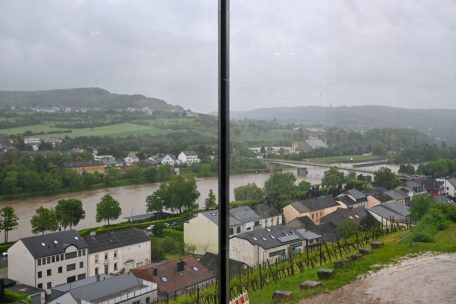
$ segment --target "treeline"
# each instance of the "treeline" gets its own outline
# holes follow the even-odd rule
[[[106,174],[79,174],[75,171],[71,169],[62,169],[63,162],[74,161],[84,161],[92,159],[75,159],[75,156],[53,153],[48,153],[32,155],[33,156],[16,153],[8,152],[3,155],[2,164],[0,167],[0,195],[8,196],[13,195],[31,195],[63,193],[63,192],[87,190],[104,187],[121,186],[121,185],[158,182],[170,180],[171,176],[175,174],[172,167],[166,165],[155,167],[148,166],[132,168],[124,171],[114,168],[108,170]]]

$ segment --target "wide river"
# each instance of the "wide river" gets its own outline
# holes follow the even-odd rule
[[[124,217],[146,213],[146,209],[145,198],[159,187],[159,183],[139,185],[104,189],[33,198],[25,200],[17,200],[1,202],[0,207],[6,205],[10,205],[14,207],[19,217],[19,223],[18,227],[9,233],[9,241],[13,241],[23,237],[32,236],[30,220],[35,213],[35,210],[41,206],[48,208],[55,207],[58,201],[62,199],[76,198],[82,201],[86,216],[75,228],[76,230],[98,226],[104,223],[97,223],[95,219],[96,209],[96,205],[105,194],[109,194],[119,201],[122,211],[121,217],[116,221],[111,221],[114,223],[125,221]],[[254,183],[261,187],[268,178],[270,174],[264,173],[260,174],[254,174],[236,175],[231,177],[230,182],[231,200],[235,199],[234,198],[233,188],[250,183]],[[201,194],[198,200],[199,207],[204,207],[204,202],[211,188],[217,196],[217,178],[202,178],[197,180],[198,190]],[[319,184],[323,175],[327,168],[315,167],[308,166],[308,175],[305,177],[297,177],[297,181],[305,180],[314,184]],[[371,167],[364,167],[363,169],[375,171],[382,166],[373,166]],[[393,172],[397,172],[398,167],[393,165],[387,165]],[[3,242],[3,233],[0,233],[0,241]],[[296,170],[292,170],[296,174]]]

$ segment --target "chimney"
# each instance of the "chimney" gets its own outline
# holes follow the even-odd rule
[[[153,276],[157,276],[158,274],[158,268],[157,267],[153,267]]]
[[[185,264],[183,260],[179,260],[178,262],[177,260],[177,272],[181,272],[184,271],[184,266]]]

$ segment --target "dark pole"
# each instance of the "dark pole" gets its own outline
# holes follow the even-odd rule
[[[219,63],[218,86],[219,94],[218,98],[219,102],[219,176],[218,182],[219,200],[219,275],[219,304],[229,303],[229,236],[228,232],[229,228],[229,167],[230,147],[229,143],[230,139],[229,132],[230,123],[229,116],[229,0],[219,0],[219,23],[218,27],[219,31],[219,54]]]

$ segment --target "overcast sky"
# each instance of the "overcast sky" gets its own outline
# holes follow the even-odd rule
[[[456,108],[456,0],[345,0],[231,0],[231,106],[233,110],[245,110],[262,107],[318,105],[328,106],[373,104],[425,108]],[[116,93],[141,94],[162,99],[201,112],[215,111],[217,107],[217,0],[53,0],[1,0],[0,8],[0,90],[31,90],[82,87],[101,87]]]

